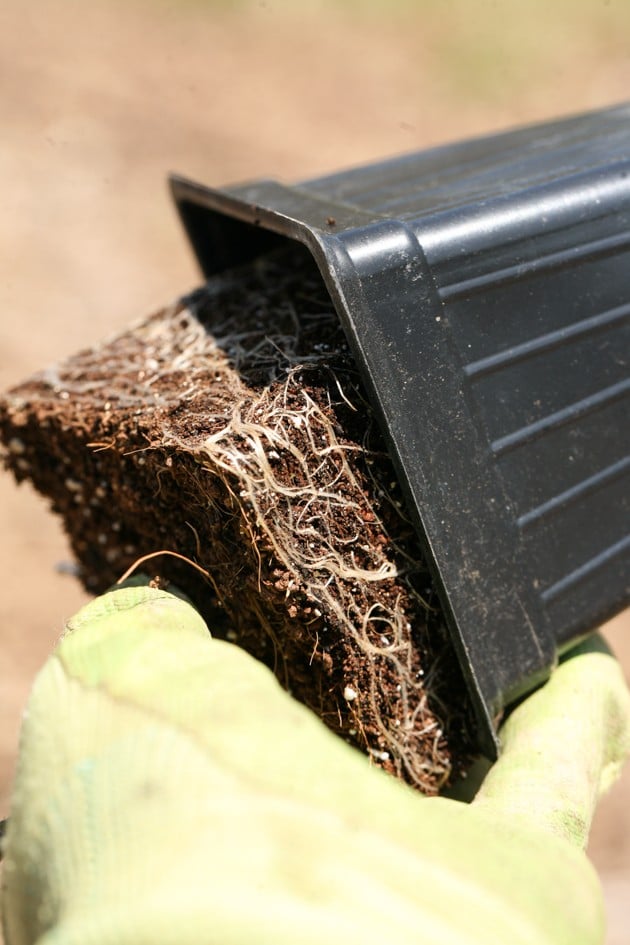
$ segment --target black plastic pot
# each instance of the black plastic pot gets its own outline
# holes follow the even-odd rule
[[[218,191],[175,177],[171,184],[181,217],[206,276],[251,259],[284,238],[299,240],[311,250],[344,326],[381,421],[429,561],[477,709],[480,747],[491,757],[496,751],[495,722],[503,707],[544,680],[563,650],[630,601],[629,479],[630,475],[630,105],[413,154],[292,186],[266,181]]]

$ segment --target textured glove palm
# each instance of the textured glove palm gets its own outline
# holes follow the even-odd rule
[[[502,731],[504,750],[473,804],[423,797],[376,770],[282,691],[267,669],[230,644],[212,640],[196,611],[177,596],[146,587],[127,587],[97,598],[70,621],[60,644],[36,680],[23,729],[17,779],[5,849],[3,915],[7,945],[268,945],[419,943],[463,945],[596,945],[604,939],[599,883],[582,850],[596,799],[617,774],[629,744],[629,697],[617,663],[596,641],[577,652],[555,672],[550,682],[516,709]]]

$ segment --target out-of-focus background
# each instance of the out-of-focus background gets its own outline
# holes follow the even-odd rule
[[[192,287],[199,278],[165,189],[166,173],[172,169],[214,186],[265,176],[300,179],[400,152],[622,101],[630,87],[630,5],[624,0],[398,0],[330,2],[171,0],[6,0],[0,6],[0,389],[118,329]],[[65,620],[85,599],[74,578],[61,572],[70,555],[56,521],[27,485],[18,489],[5,472],[0,478],[0,817],[7,813],[20,715],[34,673],[51,649]],[[630,775],[630,770],[599,809],[590,850],[604,885],[610,923],[608,945],[627,942],[626,916],[630,899]],[[630,617],[626,613],[606,629],[630,677]]]

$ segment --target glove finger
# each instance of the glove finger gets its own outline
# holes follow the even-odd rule
[[[599,797],[617,778],[630,752],[630,696],[620,666],[601,639],[595,636],[573,650],[554,672],[548,682],[513,711],[500,731],[503,750],[501,757],[488,774],[474,802],[477,808],[548,831],[580,847],[585,847],[592,818]]]

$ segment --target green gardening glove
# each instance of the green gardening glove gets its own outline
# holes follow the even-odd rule
[[[377,770],[283,691],[269,671],[235,646],[212,639],[192,606],[171,593],[139,586],[117,589],[90,603],[68,625],[65,636],[35,682],[23,728],[17,777],[5,848],[2,907],[6,945],[350,945],[422,943],[426,945],[598,945],[604,938],[600,884],[583,851],[596,799],[617,775],[629,747],[629,697],[616,661],[595,641],[575,652],[545,686],[514,711],[501,733],[504,750],[472,805],[442,798],[427,799]]]

